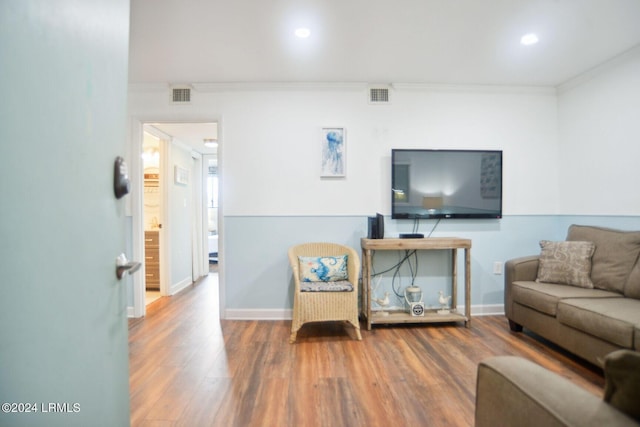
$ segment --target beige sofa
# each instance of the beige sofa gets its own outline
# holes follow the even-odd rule
[[[478,367],[477,376],[475,427],[507,427],[570,426],[583,427],[640,426],[640,353],[628,350],[619,350],[606,357],[604,366],[605,380],[605,392],[601,398],[583,389],[566,379],[525,359],[512,356],[499,356],[481,362]]]
[[[607,354],[619,349],[640,350],[640,232],[623,231],[597,227],[572,225],[569,229],[566,240],[562,242],[541,241],[541,251],[539,255],[509,260],[505,265],[505,311],[511,330],[520,331],[524,327],[596,365],[602,366],[604,358]]]

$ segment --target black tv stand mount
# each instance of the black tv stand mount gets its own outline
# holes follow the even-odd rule
[[[401,233],[400,232],[399,237],[405,239],[409,239],[424,238],[424,234],[420,233]]]

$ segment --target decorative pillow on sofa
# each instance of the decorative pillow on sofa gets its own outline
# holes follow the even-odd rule
[[[347,265],[348,255],[342,255],[340,256],[314,257],[309,257],[299,256],[300,278],[301,282],[332,282],[346,280],[348,279]]]
[[[586,288],[594,288],[593,284],[590,278],[591,268],[591,258],[595,249],[594,243],[590,242],[563,241],[559,242],[553,242],[544,240],[540,242],[541,250],[539,266],[536,281],[541,282],[563,284],[571,285]]]
[[[624,231],[600,227],[576,225],[570,225],[566,241],[593,241],[596,247],[592,260],[593,265],[591,273],[591,278],[595,287],[601,289],[622,293],[624,292],[625,285],[640,253],[640,231]]]
[[[605,358],[604,370],[605,378],[605,385],[604,400],[622,412],[640,421],[640,407],[637,402],[640,402],[640,353],[630,350],[619,350],[608,354]]]

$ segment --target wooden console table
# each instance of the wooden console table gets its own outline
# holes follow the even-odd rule
[[[453,322],[464,321],[466,327],[470,327],[471,318],[470,283],[471,279],[470,270],[470,260],[471,240],[459,238],[435,238],[403,239],[397,238],[373,239],[361,238],[363,271],[362,275],[363,289],[363,313],[367,320],[367,329],[371,330],[371,324],[425,323],[434,322]],[[450,314],[439,314],[434,310],[425,310],[424,316],[413,316],[404,310],[397,310],[387,311],[388,316],[379,316],[372,314],[371,305],[371,292],[372,252],[377,250],[384,251],[423,250],[452,250],[452,289]],[[465,315],[457,311],[457,249],[465,249]]]

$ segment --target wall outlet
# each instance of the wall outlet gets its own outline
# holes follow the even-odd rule
[[[503,272],[503,262],[499,261],[495,261],[493,267],[493,273],[496,275],[501,275]]]

